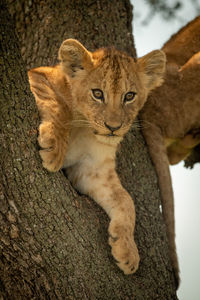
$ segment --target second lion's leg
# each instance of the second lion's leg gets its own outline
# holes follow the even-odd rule
[[[186,159],[191,153],[194,147],[195,148],[199,143],[200,145],[200,130],[198,129],[196,129],[185,135],[182,139],[178,139],[168,147],[167,148],[167,153],[169,160],[169,162],[171,165],[179,163],[182,160]]]
[[[143,127],[143,133],[149,149],[150,154],[156,170],[162,199],[162,211],[164,219],[166,226],[168,239],[169,241],[170,253],[172,264],[174,270],[175,276],[177,283],[177,287],[179,284],[179,268],[177,255],[176,251],[175,236],[175,230],[174,207],[174,202],[172,185],[169,167],[169,162],[168,158],[164,144],[164,140],[161,132],[159,127],[153,126],[147,128]]]

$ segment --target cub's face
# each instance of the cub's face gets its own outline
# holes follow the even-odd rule
[[[117,141],[116,137],[122,137],[128,131],[136,116],[139,110],[142,106],[145,100],[145,90],[142,88],[141,81],[137,73],[137,67],[132,58],[120,56],[116,54],[111,57],[109,53],[105,58],[90,70],[81,74],[78,80],[76,78],[72,79],[72,89],[74,101],[74,109],[80,111],[89,122],[94,130],[94,132],[98,138],[107,136]]]
[[[107,48],[98,50],[93,53],[86,50],[79,42],[70,39],[63,42],[59,51],[59,56],[63,70],[69,76],[72,88],[73,102],[73,111],[78,113],[79,117],[84,119],[92,129],[98,139],[104,141],[109,139],[118,142],[129,129],[139,111],[143,106],[146,100],[148,92],[155,87],[161,84],[165,66],[165,57],[162,51],[155,51],[151,54],[141,59],[136,62],[130,57],[124,53],[120,52],[113,48]]]

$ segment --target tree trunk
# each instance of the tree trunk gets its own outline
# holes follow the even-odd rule
[[[156,175],[150,160],[143,138],[138,130],[133,129],[127,135],[119,150],[117,161],[119,175],[124,186],[135,200],[136,210],[136,231],[135,235],[141,258],[139,270],[133,275],[125,276],[114,263],[107,240],[108,218],[103,210],[92,200],[83,195],[77,194],[61,171],[57,173],[50,173],[43,168],[38,154],[37,131],[39,120],[33,97],[30,91],[25,68],[47,65],[55,63],[59,46],[63,40],[70,37],[78,39],[91,50],[98,47],[112,44],[134,56],[135,52],[131,30],[131,7],[128,1],[73,1],[69,0],[55,1],[9,1],[9,9],[13,17],[14,25],[3,2],[0,8],[1,43],[0,96],[1,118],[1,150],[0,171],[1,177],[0,204],[0,249],[1,253],[0,268],[0,299],[134,299],[176,299],[175,284],[170,260],[165,228],[160,210],[160,195]],[[19,40],[19,46],[14,31],[15,26]],[[20,48],[24,60],[20,57]]]

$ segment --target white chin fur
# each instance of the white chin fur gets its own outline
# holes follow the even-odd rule
[[[98,141],[105,144],[112,145],[116,145],[120,143],[123,138],[124,137],[114,136],[110,136],[98,135],[99,134],[95,135]]]

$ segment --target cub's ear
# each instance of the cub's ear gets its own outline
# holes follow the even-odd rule
[[[92,55],[81,43],[74,39],[67,39],[62,43],[60,47],[58,56],[60,61],[61,61],[61,65],[63,69],[63,71],[67,73],[70,77],[75,77],[77,71],[83,70],[83,69],[87,70],[91,68],[93,66],[92,59]]]
[[[163,77],[165,72],[166,66],[166,56],[164,52],[160,50],[154,50],[148,54],[138,59],[139,70],[142,76],[145,83],[145,85],[148,91],[149,91],[161,85],[163,81]]]

